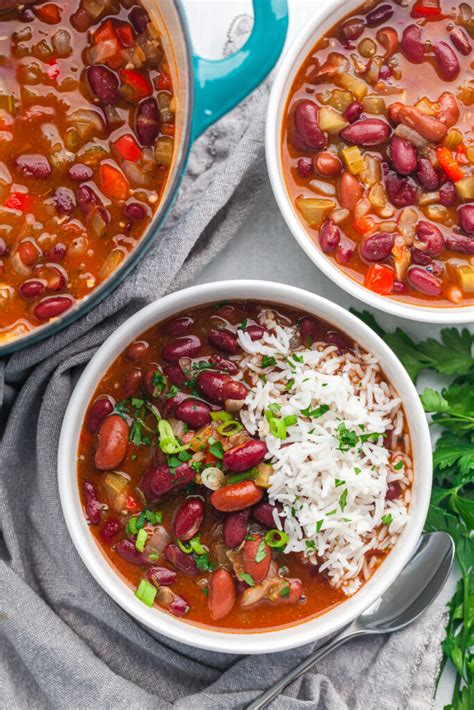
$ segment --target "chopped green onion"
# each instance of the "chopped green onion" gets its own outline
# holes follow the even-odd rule
[[[178,539],[177,542],[178,548],[186,554],[190,554],[194,551],[190,543],[186,543]]]
[[[265,541],[271,548],[278,549],[285,547],[288,541],[289,537],[287,533],[276,529],[272,529],[267,532],[265,536]]]
[[[280,419],[276,418],[271,418],[269,422],[270,432],[276,437],[280,439],[285,439],[287,434],[286,427],[284,421]]]
[[[167,420],[161,419],[158,424],[158,429],[160,437],[160,449],[166,454],[176,454],[189,448],[189,446],[183,446],[179,444],[176,438],[171,426]]]
[[[287,426],[291,426],[297,423],[298,419],[296,415],[288,415],[290,416],[286,416],[283,420],[285,425]]]
[[[232,414],[222,410],[223,411],[211,412],[211,417],[213,421],[217,421],[226,422],[232,420],[233,418]]]
[[[153,606],[154,601],[158,590],[151,584],[146,580],[142,579],[139,584],[138,588],[135,592],[135,596],[141,601],[149,607]]]
[[[257,468],[253,468],[246,471],[229,476],[225,477],[225,485],[237,483],[243,481],[250,480],[254,480],[258,476],[258,472]]]
[[[242,424],[234,420],[230,420],[232,421],[227,421],[223,423],[218,426],[217,431],[221,436],[229,437],[240,432],[243,428]]]
[[[199,556],[204,555],[208,553],[208,550],[202,545],[198,536],[192,538],[189,543],[193,551]]]
[[[136,549],[140,552],[143,552],[147,541],[148,536],[146,531],[142,528],[138,532],[137,538],[135,544]]]

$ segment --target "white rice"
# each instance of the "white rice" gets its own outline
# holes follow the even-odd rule
[[[315,343],[308,349],[291,347],[296,330],[277,323],[272,313],[267,311],[261,319],[269,330],[260,341],[252,341],[247,333],[238,330],[239,343],[247,354],[240,362],[241,368],[254,373],[255,383],[247,396],[241,419],[248,431],[265,440],[274,472],[270,480],[269,496],[271,503],[280,503],[283,509],[284,529],[288,536],[286,551],[304,552],[334,586],[351,595],[370,576],[379,559],[374,551],[384,551],[392,547],[407,521],[410,485],[413,476],[408,437],[404,437],[405,421],[402,405],[391,385],[386,381],[375,356],[358,349],[342,353],[333,345]],[[287,426],[287,438],[281,439],[272,434],[265,413],[272,404],[282,407],[274,415],[281,418],[297,415],[297,423]],[[388,484],[397,480],[403,494],[392,502],[385,499]],[[301,414],[301,410],[319,408],[323,404],[329,409],[314,419]],[[400,442],[399,451],[390,450],[384,446],[383,433]],[[262,368],[262,356],[274,357],[277,364]],[[280,519],[275,515],[275,525],[281,529]],[[343,427],[350,438],[345,445]],[[366,434],[374,434],[367,441],[360,440]],[[355,440],[354,433],[358,436],[357,445],[349,445]]]

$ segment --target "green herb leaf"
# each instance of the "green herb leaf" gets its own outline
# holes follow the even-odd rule
[[[276,365],[276,361],[275,357],[271,356],[264,355],[262,356],[261,365],[264,369],[265,368]]]
[[[302,415],[311,418],[318,418],[324,414],[329,411],[330,407],[325,404],[323,404],[313,409],[310,407],[300,410]]]
[[[253,578],[248,574],[244,572],[240,572],[239,574],[239,578],[244,581],[250,586],[252,587],[256,584]]]
[[[216,442],[212,444],[209,448],[210,453],[214,456],[219,459],[223,459],[224,455],[224,452],[222,444],[220,441],[216,441]]]
[[[267,556],[267,552],[265,540],[261,540],[261,542],[259,543],[255,557],[255,562],[258,563],[264,560]]]

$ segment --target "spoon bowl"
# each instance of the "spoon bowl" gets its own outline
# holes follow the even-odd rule
[[[316,663],[329,653],[342,645],[351,638],[367,635],[390,633],[400,630],[415,621],[431,605],[442,589],[450,573],[453,563],[455,550],[453,541],[449,534],[440,531],[423,535],[413,555],[396,580],[382,596],[355,620],[327,643],[319,648],[249,705],[246,710],[262,710],[288,685],[306,672]]]

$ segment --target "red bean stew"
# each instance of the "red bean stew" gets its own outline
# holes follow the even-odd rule
[[[319,247],[344,273],[374,292],[409,303],[442,306],[474,304],[474,172],[472,39],[474,35],[474,19],[471,4],[438,0],[410,0],[406,2],[368,2],[331,29],[315,47],[298,72],[291,89],[282,134],[282,160],[289,193],[301,220]]]
[[[173,157],[176,107],[168,62],[158,33],[144,8],[133,0],[71,0],[25,5],[0,0],[1,45],[0,114],[0,345],[14,339],[60,315],[87,296],[116,270],[140,239],[162,197]]]
[[[108,561],[134,590],[139,600],[201,625],[248,631],[276,628],[295,623],[331,609],[345,598],[344,592],[329,583],[326,573],[310,562],[306,553],[284,551],[288,536],[275,525],[281,508],[270,503],[267,494],[272,473],[265,440],[250,435],[242,424],[242,408],[250,387],[266,379],[248,367],[236,334],[238,327],[255,343],[267,333],[262,316],[269,309],[278,322],[294,327],[293,345],[298,351],[305,347],[352,354],[353,342],[325,322],[284,307],[246,302],[234,302],[196,308],[157,325],[132,342],[103,377],[87,410],[78,452],[78,480],[83,507],[93,536]],[[382,492],[389,506],[401,505],[404,489],[400,448],[403,432],[399,426],[392,483]],[[370,569],[377,567],[389,548],[387,543],[367,554]],[[297,417],[275,418],[281,439],[287,435],[279,428],[294,424]],[[276,358],[262,357],[260,363],[268,373]],[[320,416],[329,406],[309,415]],[[389,525],[393,515],[382,519]]]

